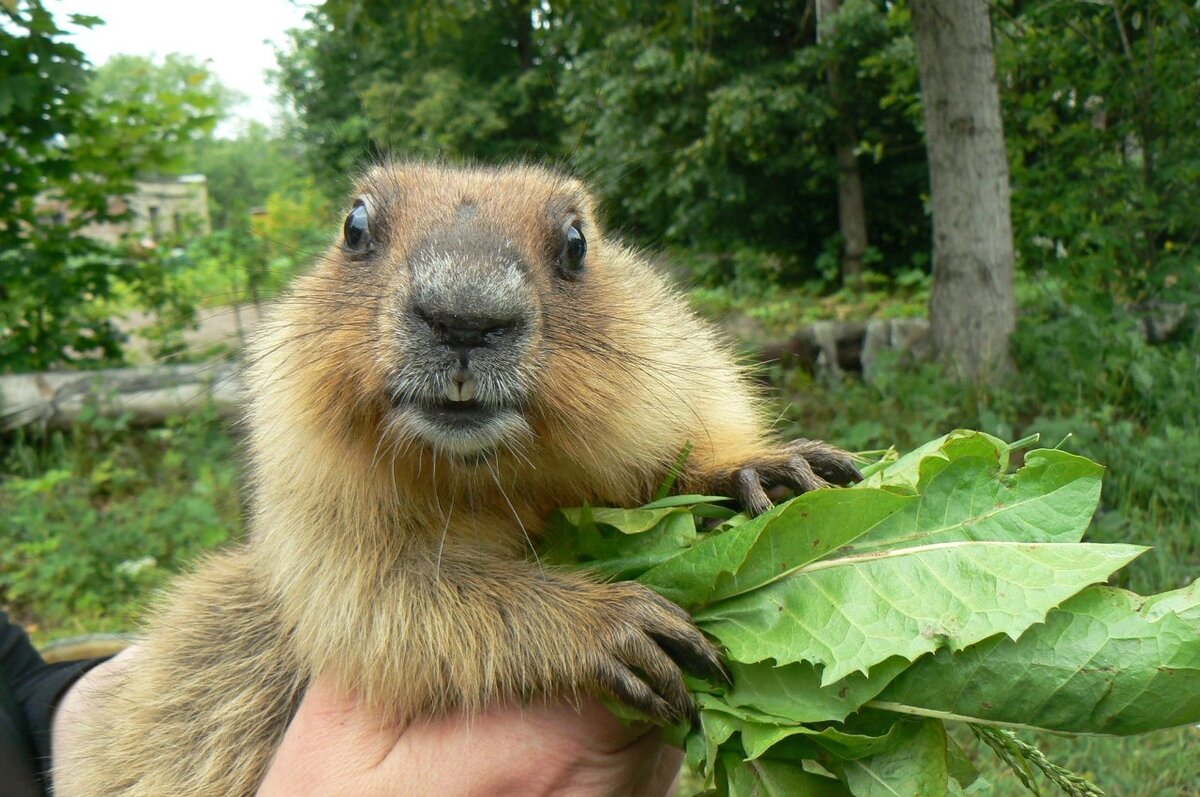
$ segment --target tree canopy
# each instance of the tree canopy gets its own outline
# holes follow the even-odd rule
[[[855,109],[866,166],[868,212],[878,220],[876,261],[885,250],[893,264],[905,264],[925,249],[929,229],[920,205],[911,201],[926,181],[919,129],[910,101],[882,103],[879,97],[915,93],[915,69],[903,11],[860,0],[848,1],[836,24],[818,45],[815,18],[805,2],[750,2],[724,7],[675,3],[641,7],[609,2],[553,3],[532,13],[528,2],[440,5],[334,1],[315,8],[281,57],[281,84],[297,107],[296,131],[331,184],[340,186],[362,161],[380,152],[489,161],[517,157],[567,163],[600,188],[614,223],[647,241],[721,248],[754,248],[788,255],[792,280],[811,276],[815,256],[836,243],[837,211],[828,204],[830,182],[836,178],[834,109],[823,73],[833,57],[851,65],[855,77],[846,103]]]

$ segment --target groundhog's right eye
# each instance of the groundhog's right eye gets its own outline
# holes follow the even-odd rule
[[[363,257],[370,253],[372,249],[372,242],[369,227],[369,212],[365,200],[357,199],[344,224],[344,247],[352,256]]]

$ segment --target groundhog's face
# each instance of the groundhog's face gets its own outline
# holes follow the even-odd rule
[[[340,243],[321,269],[338,271],[339,284],[362,286],[348,295],[361,301],[357,348],[351,344],[346,352],[357,374],[371,374],[356,385],[383,392],[384,424],[389,434],[421,442],[449,455],[468,458],[504,446],[523,448],[534,434],[532,422],[555,343],[547,328],[578,327],[567,317],[589,287],[597,246],[588,198],[576,181],[540,169],[462,170],[428,166],[385,166],[374,169],[361,181],[346,215]]]

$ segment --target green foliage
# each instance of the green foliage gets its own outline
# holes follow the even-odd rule
[[[302,179],[292,186],[271,192],[266,198],[262,212],[253,220],[252,229],[268,249],[268,257],[285,257],[294,260],[310,259],[326,247],[340,229],[342,219],[335,208],[327,202],[312,180]]]
[[[528,158],[564,162],[589,176],[618,226],[641,239],[762,252],[784,267],[762,279],[794,282],[817,274],[816,257],[836,243],[834,140],[838,130],[824,72],[834,58],[856,75],[849,84],[864,166],[876,266],[886,272],[910,265],[927,244],[928,224],[921,205],[907,200],[923,190],[927,177],[911,100],[915,95],[915,69],[903,10],[866,0],[850,0],[818,45],[814,20],[801,3],[752,2],[729,6],[672,3],[642,10],[624,3],[588,2],[534,8],[527,2],[426,4],[329,1],[309,13],[307,27],[292,32],[290,46],[280,56],[282,86],[298,105],[293,134],[304,141],[324,185],[342,188],[368,154],[380,151],[462,160]]]
[[[371,153],[382,151],[456,159],[477,158],[491,161],[557,153],[559,129],[552,88],[557,62],[535,38],[532,5],[526,0],[511,0],[487,4],[460,2],[440,4],[329,0],[307,13],[308,27],[292,31],[290,46],[280,54],[280,83],[299,110],[292,133],[304,141],[315,171],[324,185],[341,191]],[[554,12],[543,6],[538,11],[544,25],[550,25]]]
[[[905,671],[876,696],[876,705],[890,704],[1008,724],[1071,732],[1129,734],[1194,723],[1197,706],[1191,698],[1200,686],[1200,660],[1195,642],[1198,626],[1200,581],[1191,586],[1146,598],[1127,591],[1104,586],[1089,587],[1068,600],[1018,640],[994,637],[956,656],[941,651]],[[1091,706],[1091,714],[1082,722],[1076,711],[1079,704]]]
[[[828,438],[855,449],[908,448],[951,427],[976,427],[1007,438],[1041,433],[1043,439],[1107,464],[1100,513],[1089,537],[1102,542],[1129,541],[1155,544],[1155,549],[1118,574],[1119,584],[1142,592],[1170,589],[1187,584],[1200,568],[1200,500],[1195,474],[1200,471],[1200,368],[1200,330],[1186,322],[1171,341],[1152,344],[1139,331],[1141,316],[1132,309],[1072,302],[1059,280],[1043,280],[1021,288],[1023,310],[1013,340],[1014,371],[989,391],[979,392],[952,384],[935,365],[899,360],[882,363],[868,385],[855,378],[833,381],[792,373],[792,399],[787,411],[803,436]]]
[[[163,340],[178,341],[180,333],[189,325],[196,307],[218,307],[268,299],[280,291],[293,276],[321,255],[337,225],[328,202],[309,180],[302,179],[264,196],[253,217],[205,235],[178,242],[179,246],[136,252],[141,267],[161,276],[153,285],[140,284],[125,294],[121,307],[156,307]],[[160,347],[156,355],[171,354],[170,347]]]
[[[261,123],[251,121],[240,128],[233,138],[205,138],[194,143],[185,164],[188,171],[204,174],[207,178],[210,218],[214,229],[242,232],[249,228],[251,211],[265,206],[273,193],[302,189],[305,176],[302,165],[303,153],[297,144],[272,133]],[[310,223],[312,219],[305,217],[301,221]]]
[[[118,193],[130,186],[133,174],[127,161],[103,162],[103,152],[89,152],[86,145],[100,136],[100,123],[91,117],[84,92],[89,75],[87,62],[75,46],[62,40],[62,32],[39,0],[0,6],[0,105],[0,126],[5,154],[0,163],[0,370],[33,370],[84,352],[112,360],[120,357],[120,335],[107,319],[97,317],[89,302],[109,295],[115,275],[133,276],[128,266],[103,248],[79,237],[78,232],[89,223],[112,220],[107,200],[109,190]],[[74,212],[53,224],[52,215],[67,204]],[[75,17],[75,21],[95,25],[96,19]]]
[[[948,720],[1075,733],[1131,734],[1200,720],[1200,586],[1145,598],[1098,584],[1142,550],[1134,546],[1079,543],[1099,498],[1101,467],[1058,450],[1033,450],[1014,474],[1006,470],[1014,448],[991,436],[956,431],[901,458],[887,457],[867,469],[868,479],[851,489],[809,492],[753,520],[702,503],[696,513],[676,501],[639,510],[578,510],[559,513],[545,554],[557,561],[632,577],[689,608],[698,624],[727,650],[732,685],[692,680],[702,721],[687,739],[688,759],[721,794],[797,793],[937,795],[963,794],[980,776],[945,730]],[[1023,774],[1038,770],[1072,794],[1095,794],[1095,788],[1013,737],[982,728],[981,736]],[[709,532],[704,520],[714,515],[722,521]]]
[[[1143,590],[1182,586],[1200,565],[1200,510],[1195,475],[1200,467],[1200,408],[1195,399],[1200,387],[1200,329],[1185,327],[1174,342],[1152,345],[1137,331],[1137,317],[1119,309],[1092,309],[1065,301],[1052,291],[1041,302],[1029,305],[1014,338],[1014,352],[1020,364],[1020,375],[1013,381],[1012,396],[1004,398],[996,412],[1020,418],[1021,431],[1041,431],[1055,441],[1070,435],[1067,446],[1109,463],[1103,513],[1093,534],[1099,540],[1127,539],[1141,529],[1151,530],[1146,539],[1155,539],[1155,553],[1130,570],[1124,585]]]
[[[71,431],[15,437],[6,455],[0,495],[5,521],[4,545],[0,547],[0,604],[22,620],[57,629],[130,628],[148,592],[202,551],[239,535],[240,508],[233,444],[208,413],[198,411],[194,416],[148,432],[132,432],[123,421],[88,415]]]
[[[164,289],[164,272],[152,258],[96,242],[86,236],[87,227],[128,219],[119,199],[131,192],[136,175],[175,168],[190,142],[211,132],[229,97],[202,64],[172,55],[160,67],[143,58],[119,57],[94,74],[78,49],[67,41],[40,0],[0,5],[0,52],[0,111],[5,157],[0,163],[0,371],[34,371],[65,362],[90,366],[123,360],[122,336],[107,315],[112,303],[131,293],[142,297],[147,308],[169,318],[185,308]],[[99,19],[71,17],[94,26]]]
[[[1188,795],[1200,780],[1200,762],[1194,754],[1196,744],[1200,739],[1200,729],[1193,726],[1123,738],[1103,737],[1078,737],[1047,733],[1020,734],[1030,739],[1052,760],[1095,782],[1103,783],[1105,793],[1111,797],[1147,797],[1151,795]],[[956,733],[955,738],[982,774],[982,779],[992,783],[994,797],[1028,797],[1029,790],[1012,777],[1010,768],[999,761],[968,734]],[[1055,794],[1054,788],[1043,781],[1041,794]]]
[[[712,321],[726,326],[743,344],[752,345],[785,340],[794,335],[798,326],[831,320],[862,320],[923,317],[927,311],[930,288],[928,276],[918,270],[910,269],[888,278],[876,272],[866,272],[857,287],[844,287],[832,293],[823,293],[824,283],[812,282],[800,287],[784,286],[749,277],[721,284],[692,286],[687,293],[688,302],[696,312]],[[698,264],[692,267],[697,274],[708,274],[717,258],[708,255],[687,257],[684,252],[673,258],[678,262]],[[751,263],[763,263],[764,257],[753,257]]]
[[[318,165],[323,185],[342,187],[361,161],[379,151],[463,159],[544,158],[571,165],[597,186],[615,225],[643,241],[675,243],[722,254],[703,278],[708,285],[751,280],[773,284],[818,279],[837,285],[836,140],[851,128],[865,182],[872,268],[886,275],[928,268],[927,167],[908,4],[845,0],[818,37],[811,5],[802,2],[668,3],[645,8],[600,0],[537,7],[521,2],[427,5],[331,0],[313,11],[281,57],[281,83],[299,106],[294,131]],[[1040,1],[994,5],[999,79],[1013,180],[1013,212],[1017,247],[1025,269],[1066,277],[1078,294],[1133,300],[1196,293],[1194,218],[1200,211],[1200,137],[1191,121],[1197,102],[1198,12],[1191,4],[1160,0],[1137,5]],[[843,97],[834,105],[826,78],[835,63],[846,77]]]
[[[598,45],[582,37],[565,48],[572,57],[572,69],[563,73],[561,87],[565,120],[579,139],[572,158],[602,191],[617,224],[644,237],[725,251],[747,248],[790,254],[776,280],[795,282],[816,275],[818,255],[827,249],[837,232],[835,143],[839,127],[826,82],[826,69],[835,58],[853,75],[846,104],[852,107],[860,142],[872,239],[880,246],[882,271],[906,264],[928,241],[928,226],[921,207],[908,199],[924,190],[926,175],[917,129],[899,105],[884,107],[879,96],[898,90],[894,81],[916,76],[892,60],[906,51],[891,45],[905,35],[901,17],[877,3],[850,0],[818,44],[813,20],[798,3],[744,3],[729,7],[699,6],[691,17],[667,22],[658,14],[624,14],[602,4],[609,16],[591,30],[611,30]]]
[[[84,123],[80,92],[87,78],[87,64],[80,51],[71,44],[60,40],[61,32],[48,11],[38,2],[26,2],[20,5],[4,4],[0,9],[5,23],[0,27],[0,49],[6,54],[0,65],[0,119],[3,123],[6,154],[0,165],[0,217],[7,242],[17,235],[17,219],[28,220],[31,216],[30,200],[50,180],[61,181],[71,173],[71,164],[61,156],[61,143],[55,136],[67,135]],[[77,15],[71,18],[76,23],[92,27],[98,19]]]
[[[1049,761],[1041,750],[1021,741],[1011,732],[975,724],[971,729],[977,737],[995,752],[997,756],[1007,764],[1018,777],[1024,787],[1035,795],[1039,794],[1033,777],[1035,768],[1061,789],[1064,794],[1081,797],[1101,797],[1104,793],[1094,785],[1074,773]]]
[[[1194,45],[1200,35],[1200,7],[1174,0],[1151,0],[1142,4],[1022,2],[1020,15],[998,14],[998,57],[1009,147],[1013,185],[1013,212],[1017,246],[1025,265],[1062,278],[1083,297],[1136,301],[1198,291],[1196,220],[1200,210],[1200,136],[1193,121],[1200,100],[1200,51]]]
[[[13,246],[0,251],[0,348],[0,370],[16,372],[42,370],[62,361],[118,362],[123,358],[121,334],[96,302],[112,296],[118,279],[136,277],[131,263],[100,246],[71,234],[67,229],[40,223],[21,234]]]

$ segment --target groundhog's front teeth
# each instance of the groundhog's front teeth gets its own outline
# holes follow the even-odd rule
[[[464,402],[472,400],[477,392],[477,382],[472,375],[460,372],[453,377],[448,384],[444,393],[447,399],[453,402]]]

